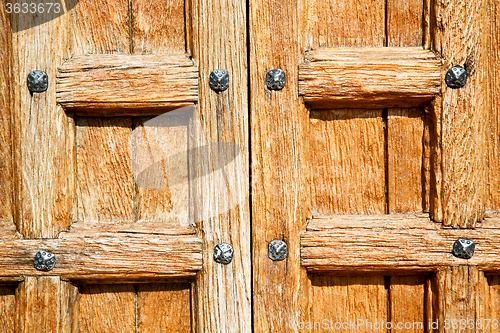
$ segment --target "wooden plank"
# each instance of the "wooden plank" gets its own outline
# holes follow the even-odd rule
[[[388,213],[397,213],[422,211],[425,205],[423,196],[427,193],[423,184],[426,180],[422,165],[430,161],[424,159],[424,137],[424,117],[421,109],[387,109],[387,189]],[[386,43],[388,47],[417,47],[423,45],[423,0],[414,0],[410,1],[400,0],[391,0],[386,3],[387,12],[386,17]],[[439,77],[436,82],[440,83]]]
[[[348,110],[336,110],[334,111],[311,111],[310,128],[310,159],[312,188],[312,204],[314,213],[333,214],[377,214],[385,213],[386,208],[385,187],[384,125],[381,110],[358,110],[355,114]]]
[[[136,294],[134,285],[84,285],[79,288],[80,293],[77,314],[78,312],[78,331],[83,332],[95,333],[106,332],[136,332]]]
[[[455,230],[441,227],[431,222],[428,217],[408,217],[408,215],[397,215],[389,216],[381,215],[364,217],[348,216],[334,216],[327,218],[314,219],[308,223],[308,229],[301,237],[301,262],[310,272],[394,272],[398,274],[409,274],[413,272],[432,272],[449,265],[466,265],[475,266],[484,271],[498,271],[499,259],[497,255],[500,249],[497,240],[500,235],[499,220],[490,221],[490,225],[485,228],[479,228],[472,230]],[[467,260],[454,257],[451,252],[454,241],[460,238],[472,239],[476,244],[476,250],[474,255],[471,259]]]
[[[3,45],[0,55],[0,224],[14,224],[12,198],[13,194],[12,190],[13,186],[12,177],[12,152],[11,129],[10,84],[10,70],[11,52],[12,48],[11,41],[12,34],[8,17],[6,11],[2,10],[0,13],[0,45]],[[0,0],[0,8],[5,8],[6,0]]]
[[[159,332],[171,332],[188,333],[192,332],[191,321],[191,303],[190,284],[153,284],[139,285],[137,288],[137,323],[138,331],[144,333]]]
[[[134,204],[133,200],[134,194],[133,173],[132,169],[129,142],[132,124],[131,118],[122,117],[118,118],[78,118],[77,123],[78,128],[76,140],[78,144],[77,148],[78,204],[78,221],[111,222],[117,221],[130,222],[135,220]]]
[[[253,327],[256,332],[275,332],[284,330],[291,320],[309,321],[309,314],[306,310],[309,302],[310,284],[306,271],[300,267],[299,256],[299,232],[304,229],[306,219],[310,213],[309,166],[306,135],[309,121],[309,114],[298,94],[298,62],[303,53],[299,48],[298,31],[297,27],[299,14],[298,2],[266,0],[260,1],[250,0],[249,5],[249,29],[250,43],[255,46],[250,49],[250,83],[251,99],[252,197],[253,307]],[[287,83],[282,91],[271,91],[266,88],[265,82],[266,72],[279,67],[285,72]],[[268,256],[268,244],[275,239],[284,240],[288,246],[288,258],[282,261],[271,261]]]
[[[131,279],[140,277],[149,278],[161,278],[176,277],[193,278],[202,267],[202,240],[195,235],[179,235],[178,230],[172,229],[170,234],[165,233],[161,234],[133,233],[109,230],[101,234],[95,232],[92,236],[87,233],[75,234],[65,238],[66,232],[62,233],[60,238],[56,239],[30,240],[0,240],[0,254],[5,255],[4,260],[0,260],[0,271],[2,276],[14,278],[19,275],[43,276],[48,273],[37,271],[33,266],[33,259],[36,253],[42,249],[53,253],[56,257],[56,266],[49,274],[58,275],[66,279],[76,279],[81,280],[87,277],[94,279],[113,279],[124,277]]]
[[[33,27],[31,15],[13,15],[11,23],[14,32],[12,39],[12,62],[11,73],[13,132],[14,186],[15,218],[19,232],[29,238],[56,237],[59,231],[67,228],[74,217],[75,196],[74,163],[74,123],[71,115],[67,115],[61,107],[56,104],[55,89],[56,68],[69,56],[70,49],[69,44],[70,39],[69,16],[63,15]],[[42,70],[48,74],[48,90],[43,93],[30,94],[26,82],[28,74],[34,70]],[[40,19],[51,18],[52,14],[45,13],[38,15]]]
[[[484,328],[486,323],[484,319],[494,319],[485,317],[485,292],[484,287],[487,282],[483,273],[477,267],[471,266],[455,266],[438,271],[433,278],[433,286],[436,296],[434,302],[434,313],[433,322],[437,321],[439,325],[436,332],[485,332]],[[470,325],[473,320],[475,325]],[[447,326],[445,320],[449,320]],[[464,319],[467,326],[464,327]]]
[[[306,21],[302,39],[306,49],[314,49],[322,47],[364,46],[371,45],[383,46],[385,35],[385,2],[373,2],[368,5],[365,1],[359,0],[354,1],[332,0],[309,0],[304,2],[307,7],[307,11],[301,11],[302,20]]]
[[[442,74],[442,101],[433,112],[442,118],[441,133],[442,161],[443,183],[442,188],[443,224],[457,228],[474,227],[477,221],[481,221],[484,214],[487,189],[486,185],[486,124],[488,111],[486,107],[485,90],[486,80],[484,67],[487,34],[484,33],[486,17],[486,7],[482,1],[476,0],[459,1],[455,0],[446,2],[434,2],[435,23],[434,30],[433,48],[442,58],[444,72],[456,65],[464,65],[469,73],[467,84],[461,89],[450,89],[444,82],[445,73]],[[464,18],[457,21],[457,17]]]
[[[394,213],[417,212],[422,211],[423,205],[422,193],[423,191],[422,181],[423,145],[423,136],[424,132],[422,114],[421,109],[389,109],[387,119],[387,183],[388,213]]]
[[[389,296],[390,302],[390,315],[388,320],[391,322],[395,330],[403,328],[405,332],[423,332],[427,325],[425,313],[425,292],[426,282],[428,278],[424,276],[390,276]]]
[[[330,48],[311,51],[306,54],[305,61],[299,65],[299,94],[303,96],[307,104],[316,109],[329,109],[334,105],[338,108],[360,108],[413,107],[423,105],[431,101],[440,90],[440,62],[432,52],[416,47],[411,48],[393,47],[375,48],[366,47],[362,48]]]
[[[192,12],[193,40],[193,57],[200,70],[200,98],[196,113],[199,125],[194,125],[189,134],[190,149],[198,149],[191,153],[190,162],[190,174],[203,174],[206,170],[211,171],[204,177],[198,177],[190,182],[191,199],[196,205],[202,201],[203,205],[193,207],[198,234],[203,240],[203,257],[206,258],[202,271],[197,276],[194,293],[196,307],[194,313],[196,332],[252,332],[252,300],[251,237],[249,203],[249,120],[247,50],[247,1],[203,0],[188,2]],[[230,77],[228,90],[220,93],[213,92],[208,85],[210,72],[218,68],[225,69]],[[214,248],[220,242],[230,243],[235,250],[232,262],[227,265],[219,264],[212,260]],[[207,155],[198,148],[215,141],[215,149],[209,148],[210,162],[216,162],[206,169],[206,163],[200,162],[199,158]],[[222,167],[218,166],[221,161],[230,160],[231,156],[239,156],[234,162]],[[229,147],[221,143],[230,143]]]
[[[82,115],[132,115],[159,114],[198,101],[198,69],[186,55],[172,55],[168,56],[152,55],[84,55],[71,57],[57,69],[57,102],[67,109]]]
[[[386,332],[385,326],[388,316],[387,292],[385,288],[383,276],[363,277],[350,277],[324,276],[318,275],[312,277],[312,294],[311,323],[310,327],[312,332]],[[294,328],[292,322],[288,327]]]
[[[484,319],[488,319],[497,320],[496,322],[491,322],[490,327],[483,331],[492,333],[498,330],[499,320],[498,315],[500,312],[500,275],[493,275],[491,276],[487,276],[487,281],[484,300],[485,308],[485,312]],[[496,329],[493,327],[497,327]]]
[[[177,53],[181,54],[186,52],[186,18],[185,3],[190,1],[177,0],[157,2],[153,2],[146,0],[135,0],[131,2],[132,46],[132,54],[172,54]]]
[[[3,316],[0,316],[0,331],[6,333],[12,333],[16,332],[16,305],[15,288],[6,286],[0,286],[0,312]]]
[[[53,276],[49,277],[38,277],[28,276],[19,286],[16,291],[17,307],[18,319],[17,317],[18,332],[34,332],[38,331],[42,332],[70,332],[71,328],[72,312],[74,307],[75,295],[75,287],[68,282],[63,281],[58,277]]]
[[[497,1],[489,0],[485,6],[488,8],[489,16],[488,29],[485,35],[488,35],[486,56],[488,61],[488,79],[485,81],[488,83],[487,98],[487,109],[490,110],[488,122],[489,127],[488,136],[489,141],[488,158],[488,209],[496,212],[500,211],[500,170],[498,166],[500,163],[500,95],[498,88],[500,81],[500,7]]]

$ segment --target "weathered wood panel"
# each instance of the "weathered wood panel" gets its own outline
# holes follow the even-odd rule
[[[139,332],[144,333],[156,333],[169,332],[188,333],[192,332],[191,322],[191,301],[190,284],[144,284],[137,287],[137,327]]]
[[[376,48],[367,47],[363,48],[330,48],[317,50],[306,53],[305,62],[299,65],[299,94],[303,96],[307,104],[316,109],[347,108],[356,108],[413,107],[427,104],[440,90],[440,62],[432,52],[416,47],[412,48],[394,47],[382,47]]]
[[[78,128],[76,137],[77,145],[78,210],[78,221],[111,222],[117,221],[128,222],[135,220],[134,203],[134,189],[129,140],[132,130],[132,119],[127,117],[118,117],[114,118],[78,118],[77,123]]]
[[[442,58],[443,64],[442,85],[442,98],[432,111],[442,120],[442,130],[441,137],[442,157],[441,166],[443,174],[442,195],[442,224],[457,228],[474,227],[483,217],[487,192],[486,179],[486,125],[488,110],[486,109],[484,65],[485,57],[483,53],[487,36],[483,32],[487,15],[485,2],[480,0],[434,2],[435,23],[433,37],[433,48]],[[444,81],[446,71],[457,64],[465,67],[470,75],[464,88],[454,89],[447,87]],[[434,213],[433,218],[441,222],[441,216]]]
[[[159,114],[198,101],[198,69],[188,57],[184,55],[161,56],[157,55],[83,55],[72,57],[58,68],[57,77],[57,102],[67,109],[74,111],[79,115],[129,115]]]
[[[50,274],[59,275],[67,279],[74,279],[83,280],[89,278],[96,280],[125,278],[129,279],[140,278],[182,277],[191,279],[202,266],[201,239],[188,230],[175,228],[159,230],[153,227],[149,230],[144,225],[136,230],[131,230],[130,225],[126,225],[123,232],[116,226],[92,233],[84,228],[79,234],[79,228],[75,228],[75,232],[63,232],[58,239],[28,240],[12,240],[6,239],[0,241],[0,251],[4,260],[0,260],[0,269],[3,276],[14,278],[19,275],[44,275],[48,273],[37,271],[33,266],[33,259],[36,253],[42,249],[53,253],[56,257],[56,265]]]
[[[486,82],[488,83],[487,90],[487,110],[489,110],[488,127],[490,129],[488,133],[489,144],[488,155],[489,171],[488,182],[488,209],[496,212],[500,211],[500,110],[500,92],[498,88],[500,83],[500,6],[498,2],[493,0],[488,0],[485,5],[488,9],[488,28],[485,34],[487,37],[486,52],[485,56],[488,62],[487,72],[488,76]]]
[[[309,222],[306,232],[301,235],[301,262],[309,271],[318,272],[324,271],[377,272],[393,272],[397,274],[412,272],[425,272],[436,271],[441,267],[455,265],[465,265],[476,266],[483,271],[498,271],[500,262],[497,254],[500,250],[497,240],[500,235],[500,222],[497,218],[490,220],[486,226],[473,230],[453,230],[434,223],[427,217],[393,214],[395,215],[363,216],[336,216],[315,218]],[[476,244],[476,250],[474,256],[468,260],[457,258],[451,254],[454,241],[460,238],[472,239]]]
[[[9,21],[6,11],[0,10],[0,45],[3,45],[0,51],[0,224],[13,224],[12,187],[13,189],[12,172],[12,154],[11,131],[10,81],[10,71],[11,49],[12,49],[11,40],[12,35]],[[5,8],[5,0],[0,0],[0,8]]]
[[[312,283],[311,302],[312,306],[311,311],[312,332],[387,332],[380,323],[387,322],[388,314],[388,297],[383,276],[359,277],[351,277],[323,276],[320,275],[312,277]]]
[[[73,314],[74,304],[76,297],[76,288],[68,282],[60,280],[60,278],[55,276],[45,277],[40,277],[26,276],[23,282],[20,283],[16,291],[17,309],[17,332],[29,333],[42,331],[55,333],[70,332],[73,324]]]
[[[11,24],[15,32],[12,38],[11,87],[13,127],[14,190],[15,216],[18,230],[27,238],[55,237],[61,229],[66,229],[74,218],[75,189],[74,170],[74,124],[71,115],[67,115],[61,107],[56,104],[55,87],[56,68],[69,56],[70,49],[69,44],[70,37],[69,16],[65,15],[50,20],[53,14],[43,13],[40,17],[45,15],[49,22],[32,27],[31,15],[12,15]],[[47,73],[49,86],[47,92],[31,94],[26,83],[28,74],[34,70],[42,70]]]
[[[199,177],[193,180],[190,188],[191,198],[195,204],[202,203],[201,207],[195,206],[193,210],[196,218],[198,232],[203,241],[203,257],[206,258],[202,271],[198,275],[194,290],[197,307],[194,312],[196,332],[252,332],[251,287],[252,283],[251,256],[251,236],[249,206],[249,145],[247,43],[247,1],[214,0],[190,1],[194,43],[193,57],[199,68],[200,98],[196,112],[200,125],[190,130],[189,149],[197,149],[190,154],[190,175],[204,175],[208,171],[205,177]],[[218,68],[225,69],[229,74],[229,90],[218,93],[211,90],[208,84],[210,72]],[[224,266],[213,261],[213,249],[220,242],[226,242],[232,245],[235,251],[231,264]],[[203,152],[200,148],[213,142],[215,148],[207,147],[211,164],[208,169],[206,163],[199,160],[203,158]],[[219,165],[222,161],[229,160],[231,156],[239,156],[233,162],[224,166]],[[228,147],[222,143],[229,143]]]
[[[79,301],[77,305],[77,312],[78,332],[98,333],[105,332],[136,332],[136,294],[134,285],[84,285],[79,287]]]
[[[334,111],[312,111],[310,122],[310,156],[312,201],[313,213],[355,214],[377,214],[386,213],[385,180],[384,125],[381,110],[358,110],[354,112],[347,110],[336,110]]]
[[[0,289],[0,313],[2,314],[0,317],[0,331],[6,333],[12,333],[16,332],[16,318],[17,320],[16,311],[16,306],[15,287],[1,286]]]
[[[389,290],[390,312],[388,318],[395,330],[402,329],[406,332],[424,332],[427,328],[425,308],[425,292],[427,277],[423,276],[391,276],[389,279]],[[403,326],[397,327],[401,322]]]
[[[190,1],[176,0],[153,2],[146,0],[136,0],[131,1],[132,49],[132,54],[163,54],[186,53],[186,28],[191,29],[186,23],[185,10],[185,4]]]

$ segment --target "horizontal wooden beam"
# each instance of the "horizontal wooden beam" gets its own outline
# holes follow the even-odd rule
[[[18,280],[20,276],[35,276],[58,275],[65,279],[78,280],[125,280],[175,278],[193,278],[202,267],[202,240],[194,234],[194,230],[189,228],[174,228],[170,226],[164,226],[160,223],[140,223],[135,231],[128,223],[121,224],[87,223],[74,223],[69,232],[61,232],[58,239],[39,239],[33,240],[21,239],[19,233],[16,238],[6,239],[0,239],[0,281]],[[32,264],[35,254],[41,250],[45,250],[54,253],[56,257],[56,264],[53,270],[46,272],[37,271]],[[97,228],[91,232],[92,227]]]
[[[373,47],[371,48],[330,48],[311,51],[306,54],[305,61],[299,67],[299,94],[303,96],[306,103],[316,109],[354,108],[418,107],[425,104],[432,100],[434,96],[440,92],[441,76],[441,63],[433,52],[415,47]]]
[[[500,272],[500,219],[491,219],[483,223],[476,229],[451,229],[431,221],[428,216],[395,215],[357,216],[335,216],[314,218],[308,223],[307,230],[301,237],[301,264],[312,272],[360,273],[364,272],[405,274],[436,271],[446,266],[457,265],[471,265],[488,272]],[[475,241],[476,247],[473,257],[468,260],[457,258],[452,254],[453,243],[460,238],[467,238]]]
[[[111,116],[122,115],[153,115],[194,103],[198,101],[198,69],[186,55],[84,55],[71,58],[61,65],[58,69],[56,81],[56,99],[63,107],[79,114]]]

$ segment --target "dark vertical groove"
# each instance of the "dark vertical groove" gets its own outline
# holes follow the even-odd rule
[[[387,47],[388,45],[388,0],[385,0],[384,15],[385,15],[384,20],[384,46]]]
[[[391,299],[390,287],[391,281],[391,277],[389,276],[385,276],[384,279],[384,283],[386,291],[387,301],[387,315],[386,322],[392,322],[392,318]],[[387,332],[391,332],[391,329],[387,329]]]
[[[134,0],[129,0],[128,4],[129,22],[129,39],[130,37],[129,46],[129,52],[130,54],[134,54],[134,48],[133,29],[133,10],[132,1]]]
[[[382,114],[384,130],[384,159],[385,181],[385,214],[389,214],[389,178],[389,163],[388,140],[388,109],[384,109]]]

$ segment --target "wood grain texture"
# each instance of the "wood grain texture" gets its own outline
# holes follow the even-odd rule
[[[485,332],[484,327],[478,327],[484,325],[486,317],[485,308],[487,306],[486,291],[487,282],[483,272],[476,267],[472,266],[454,266],[439,271],[434,275],[432,284],[435,295],[433,299],[433,321],[439,320],[439,329],[435,332]],[[465,329],[460,328],[460,320],[465,320],[469,326],[469,320],[475,320],[477,324]],[[444,327],[445,320],[450,320],[450,325],[455,318],[458,322],[458,327]],[[498,319],[496,318],[487,318],[490,319]]]
[[[484,301],[485,311],[484,318],[492,319],[496,319],[500,321],[499,315],[500,311],[500,275],[493,275],[491,276],[486,276],[487,282],[484,287]],[[492,328],[492,324],[491,326],[483,331],[490,333],[492,333],[496,330]]]
[[[76,137],[77,145],[77,169],[78,185],[77,189],[78,197],[78,221],[103,222],[111,222],[115,221],[130,222],[135,220],[134,203],[134,186],[129,141],[131,133],[132,119],[125,117],[118,118],[78,118],[77,123],[78,128]]]
[[[75,279],[82,280],[88,278],[96,279],[137,278],[161,278],[176,277],[193,278],[198,270],[202,268],[202,241],[190,230],[174,228],[166,228],[160,231],[156,228],[149,230],[143,226],[134,231],[120,230],[116,226],[93,233],[75,227],[75,231],[60,233],[60,238],[39,240],[12,240],[6,239],[0,241],[0,251],[4,257],[4,261],[0,261],[0,268],[4,277],[15,277],[19,275],[26,275],[41,276],[47,273],[37,271],[33,266],[33,259],[36,253],[42,249],[52,252],[56,257],[56,267],[50,272],[66,279]]]
[[[436,271],[442,267],[454,265],[464,265],[475,266],[484,271],[498,271],[499,260],[497,254],[500,249],[497,240],[500,235],[500,225],[498,219],[492,220],[487,227],[474,230],[454,230],[432,223],[428,217],[395,214],[387,216],[335,216],[315,218],[308,223],[307,230],[301,237],[301,263],[311,272],[341,271],[346,272],[395,272],[399,274],[411,272],[427,272]],[[457,258],[451,253],[454,241],[460,238],[472,239],[476,244],[476,250],[474,256],[468,260]]]
[[[387,117],[387,187],[388,213],[420,212],[423,208],[423,200],[422,196],[423,190],[422,178],[423,158],[423,136],[424,126],[421,109],[389,109]]]
[[[427,277],[423,276],[389,276],[389,288],[390,314],[387,318],[397,330],[400,327],[406,332],[422,332],[427,325],[425,309],[425,290]],[[398,327],[399,323],[403,325]]]
[[[192,332],[191,317],[191,301],[190,284],[153,284],[139,285],[137,288],[137,323],[138,331],[142,333],[156,333],[169,332],[188,333]]]
[[[71,115],[67,115],[61,107],[56,104],[55,91],[56,68],[68,57],[70,50],[69,41],[70,37],[69,18],[65,15],[50,20],[52,14],[45,14],[50,19],[47,23],[32,27],[31,15],[16,15],[11,21],[14,32],[12,39],[12,61],[11,74],[13,131],[14,159],[14,190],[15,218],[18,230],[27,238],[56,237],[60,229],[66,229],[74,218],[75,195],[74,164],[74,123]],[[48,76],[49,86],[47,92],[30,94],[26,82],[28,74],[34,70],[44,70]]]
[[[311,312],[312,332],[387,332],[379,325],[382,321],[387,322],[388,315],[387,292],[384,283],[384,276],[362,277],[341,277],[325,275],[316,275],[312,277],[311,308]],[[379,323],[378,330],[375,324],[377,321]],[[351,323],[355,322],[354,327]],[[320,325],[328,325],[327,327]]]
[[[20,283],[16,291],[17,307],[17,332],[23,332],[27,333],[39,331],[40,332],[71,332],[74,303],[76,296],[76,288],[68,282],[60,280],[60,278],[55,276],[45,277],[39,277],[27,276],[24,281]]]
[[[385,213],[386,208],[385,187],[384,125],[381,110],[359,110],[354,113],[349,110],[335,110],[333,111],[312,111],[310,122],[310,160],[312,188],[312,204],[314,213],[352,214],[377,214]]]
[[[250,81],[251,101],[252,195],[253,301],[253,326],[255,332],[275,332],[286,330],[291,320],[308,321],[309,315],[306,311],[309,302],[310,282],[305,271],[300,265],[299,249],[300,245],[299,232],[304,229],[306,219],[310,213],[310,197],[307,142],[307,131],[309,119],[308,111],[298,95],[298,62],[304,51],[299,49],[298,32],[299,2],[270,0],[258,1],[252,0],[249,7],[250,37]],[[286,74],[287,81],[283,90],[277,91],[268,90],[265,83],[266,73],[273,68],[281,68]],[[268,258],[268,243],[275,239],[284,240],[288,246],[288,256],[286,260],[274,262]]]
[[[185,3],[189,1],[180,0],[153,2],[146,0],[135,0],[131,2],[132,46],[132,54],[173,54],[177,53],[181,54],[186,52],[186,28],[190,29],[185,20]]]
[[[443,64],[442,83],[442,99],[440,105],[435,105],[441,109],[434,112],[441,117],[442,170],[443,174],[442,194],[443,224],[457,228],[474,227],[477,221],[482,220],[485,208],[486,190],[486,132],[487,111],[485,100],[484,54],[486,34],[481,32],[485,29],[486,7],[482,0],[470,0],[466,1],[434,1],[435,24],[434,29],[433,49],[442,57]],[[446,71],[456,65],[465,66],[469,74],[467,83],[462,89],[452,89],[446,86],[444,80]]]
[[[354,46],[384,46],[385,27],[384,23],[385,15],[385,2],[376,2],[368,3],[362,0],[349,1],[339,0],[308,0],[303,2],[303,7],[301,7],[301,14],[302,40],[306,50],[315,49],[322,47],[345,46],[349,47]]]
[[[134,285],[84,285],[79,287],[79,301],[77,307],[77,320],[79,332],[99,333],[104,332],[136,332],[136,294]]]
[[[194,313],[196,332],[219,332],[224,333],[252,331],[252,302],[251,287],[252,283],[251,256],[251,237],[249,203],[249,120],[247,50],[247,1],[213,0],[189,1],[192,15],[193,39],[193,57],[199,68],[200,97],[196,113],[201,124],[190,131],[190,149],[216,142],[215,147],[209,149],[210,164],[207,169],[207,163],[202,161],[203,155],[199,149],[193,155],[194,160],[190,160],[190,173],[209,171],[206,177],[201,177],[191,182],[190,193],[194,202],[204,204],[193,208],[194,214],[202,218],[195,220],[199,236],[203,239],[203,255],[205,259],[202,271],[198,275],[193,293],[196,306]],[[228,90],[218,93],[211,90],[208,84],[210,72],[217,68],[225,69],[230,77]],[[232,262],[227,265],[221,265],[213,261],[213,249],[220,242],[226,242],[232,245],[235,251]],[[218,165],[220,161],[229,160],[231,156],[239,156],[233,162],[221,168]],[[223,149],[224,143],[229,143],[228,149]]]
[[[11,40],[12,35],[9,21],[6,11],[2,10],[0,13],[0,45],[3,45],[0,51],[0,224],[14,224],[12,198],[13,194],[12,169],[12,153],[11,130],[10,84],[10,72],[11,50],[12,49]],[[0,1],[0,8],[5,8],[5,0]]]
[[[486,33],[488,39],[486,46],[487,69],[488,77],[486,81],[488,83],[487,100],[488,117],[488,122],[489,129],[488,134],[489,143],[488,156],[489,173],[488,171],[488,209],[496,212],[500,211],[500,169],[498,166],[500,163],[500,101],[499,103],[500,93],[498,89],[500,81],[500,6],[497,1],[489,0],[486,4],[489,13],[488,17],[488,29]]]
[[[416,47],[411,48],[395,47],[381,47],[375,48],[366,47],[362,48],[330,48],[311,51],[305,54],[305,61],[299,65],[299,94],[303,96],[307,104],[316,109],[329,109],[333,104],[337,108],[359,108],[414,107],[428,103],[440,90],[440,62],[432,52]]]
[[[161,56],[157,55],[83,55],[70,58],[59,67],[57,73],[57,102],[67,109],[75,111],[78,115],[128,115],[159,114],[198,101],[198,69],[188,57],[184,55]]]
[[[0,286],[0,313],[2,314],[0,317],[0,331],[7,333],[12,333],[16,332],[16,305],[15,288],[7,286]]]
[[[424,164],[430,161],[424,154],[424,117],[422,109],[416,108],[408,109],[392,108],[387,110],[386,139],[387,168],[386,173],[388,213],[419,212],[429,205],[424,204],[425,196],[429,192],[425,186],[428,176],[424,172]],[[425,15],[423,11],[424,0],[391,0],[386,3],[386,46],[391,47],[414,47],[423,46],[423,22]],[[439,69],[437,83],[440,84]],[[441,62],[437,61],[439,68]],[[429,153],[428,147],[425,153]]]

